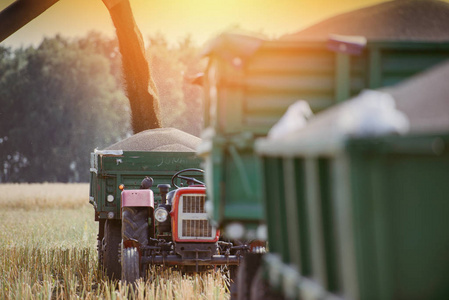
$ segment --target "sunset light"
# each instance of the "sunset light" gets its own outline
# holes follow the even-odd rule
[[[269,38],[275,38],[285,34],[292,33],[328,17],[347,11],[381,2],[377,0],[343,0],[339,1],[323,0],[310,1],[302,0],[282,0],[278,1],[266,0],[177,0],[173,1],[159,0],[130,0],[137,24],[144,36],[160,33],[171,42],[177,42],[188,35],[199,45],[223,31],[233,28],[238,28],[264,34]],[[52,36],[58,33],[64,36],[80,36],[91,30],[102,32],[112,36],[114,31],[109,15],[101,0],[61,0],[37,18],[2,43],[9,45],[17,45],[38,44],[44,36]],[[4,8],[14,1],[9,0],[0,2],[0,9]]]
[[[0,275],[0,299],[233,299],[338,299],[344,300],[449,299],[449,226],[449,171],[449,0],[0,0]]]

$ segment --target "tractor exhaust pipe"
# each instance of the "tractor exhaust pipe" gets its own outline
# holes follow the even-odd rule
[[[161,204],[167,204],[167,195],[168,193],[170,188],[171,188],[170,184],[160,184],[156,186],[159,188],[159,189],[161,197]]]

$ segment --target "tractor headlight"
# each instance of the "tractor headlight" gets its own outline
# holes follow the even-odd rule
[[[155,219],[160,223],[166,221],[168,216],[168,212],[165,208],[161,207],[160,207],[155,210],[154,215]]]

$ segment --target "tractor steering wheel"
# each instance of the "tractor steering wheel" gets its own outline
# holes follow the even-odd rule
[[[175,184],[175,179],[177,178],[182,179],[187,181],[188,185],[193,185],[191,184],[195,183],[202,185],[206,185],[201,181],[195,178],[191,177],[190,177],[179,175],[186,172],[197,172],[204,173],[204,171],[200,169],[192,168],[188,168],[190,169],[186,169],[179,171],[173,175],[172,179],[171,180],[172,185],[177,188],[181,188],[179,186]]]

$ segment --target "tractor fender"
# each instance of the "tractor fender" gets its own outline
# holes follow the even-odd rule
[[[140,190],[123,190],[121,194],[121,208],[126,207],[149,207],[154,208],[154,195],[152,190],[148,189],[144,189]]]

